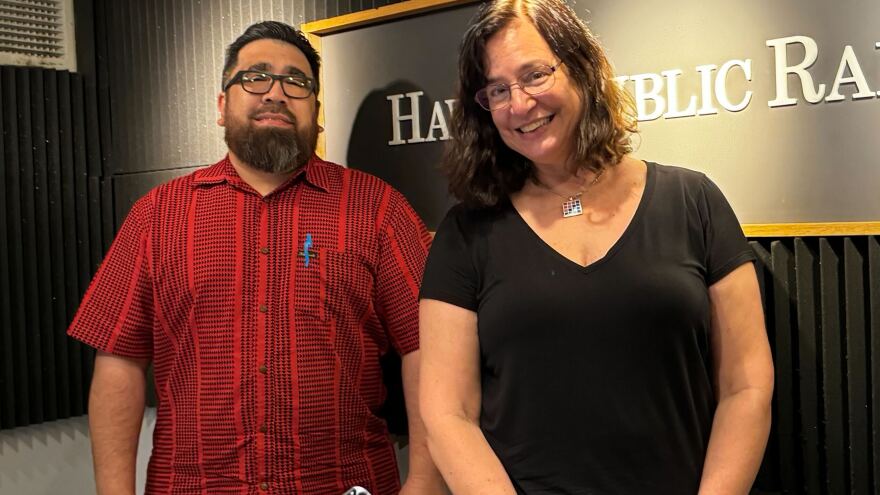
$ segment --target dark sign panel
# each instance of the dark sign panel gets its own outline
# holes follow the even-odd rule
[[[621,82],[635,97],[642,132],[635,139],[637,157],[704,171],[723,188],[744,224],[767,223],[873,221],[880,219],[880,145],[875,137],[880,130],[880,35],[875,26],[880,13],[879,2],[776,1],[702,2],[698,0],[652,3],[629,0],[597,0],[574,5],[605,45]],[[451,203],[438,168],[453,99],[459,40],[476,8],[475,4],[418,15],[322,37],[327,158],[381,176],[405,194],[432,229]]]

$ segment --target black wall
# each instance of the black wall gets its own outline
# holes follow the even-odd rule
[[[829,494],[880,494],[880,327],[880,239],[874,236],[857,237],[762,239],[751,243],[759,258],[758,269],[769,336],[774,356],[776,377],[771,438],[757,486],[786,493]]]
[[[65,336],[65,331],[97,267],[133,201],[157,184],[219,159],[226,152],[216,120],[216,101],[225,46],[251,23],[268,19],[284,20],[292,25],[392,3],[309,0],[254,0],[249,2],[169,0],[79,0],[75,1],[77,72],[17,67],[0,67],[0,157],[4,169],[0,176],[0,245],[4,246],[0,257],[0,428],[11,428],[85,414],[94,352]]]
[[[237,1],[215,0],[196,2],[185,0],[95,0],[98,86],[106,89],[108,132],[111,142],[111,174],[116,196],[117,223],[121,220],[133,202],[152,187],[169,179],[220,159],[226,151],[222,130],[216,123],[218,113],[216,104],[226,46],[250,24],[264,20],[280,20],[294,25],[394,3],[386,1],[265,0]]]
[[[92,351],[64,336],[64,330],[113,236],[111,190],[103,175],[94,105],[90,105],[83,76],[69,72],[27,68],[1,67],[0,72],[0,153],[3,163],[0,185],[4,200],[0,203],[0,242],[4,247],[0,262],[0,427],[6,428],[83,414],[85,410],[85,395],[90,376]]]

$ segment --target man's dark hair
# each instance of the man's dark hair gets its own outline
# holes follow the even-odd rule
[[[302,32],[285,23],[274,21],[264,21],[250,26],[234,41],[227,47],[225,62],[222,74],[222,87],[234,75],[230,71],[236,66],[239,52],[246,45],[254,41],[265,39],[277,40],[291,44],[300,50],[305,56],[309,63],[315,82],[315,92],[317,96],[319,89],[319,79],[320,57]]]

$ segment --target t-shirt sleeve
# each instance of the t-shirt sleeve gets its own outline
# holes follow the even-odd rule
[[[450,210],[438,228],[428,258],[420,294],[420,299],[433,299],[449,303],[475,312],[478,306],[479,272],[477,271],[472,243],[465,232],[466,210],[460,204]]]
[[[748,244],[738,220],[732,208],[716,184],[704,175],[701,183],[702,193],[702,212],[705,246],[705,265],[707,269],[708,285],[714,284],[742,264],[756,259],[754,252]]]
[[[375,304],[386,331],[395,350],[401,355],[418,350],[419,346],[418,313],[418,290],[431,240],[430,235],[421,219],[400,192],[392,190],[388,213],[379,233],[379,255],[376,271],[376,283]]]
[[[144,197],[133,206],[91,283],[68,330],[70,336],[101,351],[122,356],[137,358],[152,358],[153,301],[148,252],[149,231],[148,227],[149,197]]]

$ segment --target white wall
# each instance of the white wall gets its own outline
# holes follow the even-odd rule
[[[84,416],[10,430],[0,431],[0,495],[89,495],[95,493],[87,418]],[[155,409],[148,408],[145,413],[139,446],[137,491],[143,493],[147,460],[152,446],[152,432],[155,422]]]
[[[90,495],[95,493],[87,416],[9,430],[0,431],[0,495]],[[137,493],[143,493],[147,463],[152,446],[152,434],[156,418],[156,409],[146,408],[139,444],[137,479]],[[408,469],[408,447],[396,449],[402,478]]]

